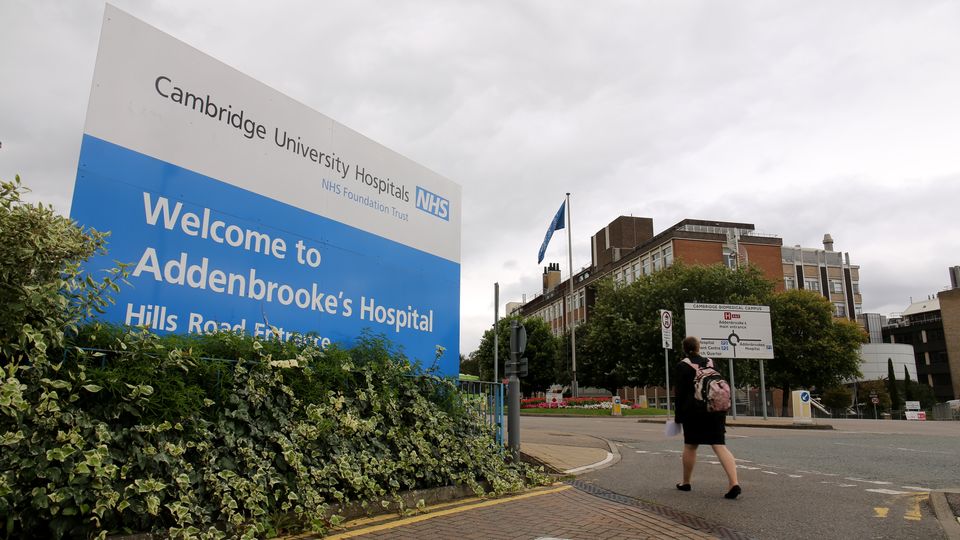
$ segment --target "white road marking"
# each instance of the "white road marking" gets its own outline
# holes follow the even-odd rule
[[[790,474],[788,476],[791,478],[801,478],[804,476],[800,475]]]
[[[682,451],[676,450],[665,450],[665,452],[680,454],[682,453]]]
[[[610,452],[606,452],[606,458],[599,462],[587,465],[580,467],[569,469],[562,472],[569,474],[574,474],[578,472],[589,470],[600,467],[608,463],[614,459],[614,455]]]
[[[906,448],[899,448],[898,446],[897,450],[912,452],[921,453],[929,453],[949,455],[953,455],[953,453],[943,451],[925,450]]]
[[[846,477],[845,479],[850,481],[866,483],[880,485],[891,485],[893,482],[881,481],[869,480],[852,477]]]
[[[928,492],[932,490],[929,488],[920,487],[916,486],[901,486],[901,488],[906,489],[917,491]]]
[[[735,466],[739,469],[752,470],[760,470],[760,467],[747,466],[743,465],[737,465]]]
[[[854,484],[850,484],[838,483],[838,486],[841,487],[856,487],[856,485]]]
[[[907,494],[910,492],[901,491],[886,489],[867,489],[864,491],[878,493],[888,495],[900,495]]]
[[[635,452],[639,454],[645,454],[650,452],[643,450],[642,450],[636,450]]]
[[[748,463],[752,463],[752,461],[750,460],[735,458],[735,461],[740,462]]]
[[[779,475],[779,473],[771,471],[761,471],[765,474],[775,475]]]

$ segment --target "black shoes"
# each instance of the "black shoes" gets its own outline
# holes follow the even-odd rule
[[[676,484],[676,488],[681,491],[691,491],[692,487],[691,488],[691,484],[678,484],[680,483]]]
[[[723,496],[727,499],[736,499],[740,495],[742,491],[740,485],[735,485]],[[680,487],[678,484],[678,490]]]

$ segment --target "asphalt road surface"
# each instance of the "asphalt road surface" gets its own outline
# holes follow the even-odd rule
[[[728,429],[727,444],[738,460],[738,472],[744,492],[739,501],[725,501],[726,477],[708,446],[700,448],[691,492],[680,492],[673,487],[681,478],[680,452],[682,444],[681,438],[665,438],[661,424],[638,423],[633,418],[556,418],[522,417],[523,440],[534,442],[538,436],[553,432],[582,433],[614,441],[623,459],[612,467],[580,476],[580,480],[619,494],[671,507],[757,539],[845,538],[934,539],[945,538],[929,504],[929,490],[960,487],[960,422],[923,422],[859,420],[829,420],[836,430],[832,431],[737,427]]]

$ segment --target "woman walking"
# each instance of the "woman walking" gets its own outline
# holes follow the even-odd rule
[[[698,445],[709,444],[720,462],[728,478],[728,490],[724,497],[728,499],[736,499],[742,492],[738,482],[735,458],[725,444],[725,426],[726,412],[708,412],[705,403],[694,398],[695,378],[699,368],[712,367],[712,361],[699,355],[700,345],[698,338],[690,336],[683,340],[682,345],[686,358],[676,365],[677,376],[675,421],[683,427],[684,445],[682,456],[683,480],[675,486],[682,491],[691,491],[691,479],[697,455]]]

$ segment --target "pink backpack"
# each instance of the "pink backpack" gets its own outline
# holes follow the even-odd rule
[[[697,401],[705,404],[707,412],[727,412],[731,407],[731,390],[729,384],[714,367],[712,359],[708,358],[706,366],[702,367],[692,362],[687,357],[682,360],[697,372],[694,379],[694,396]]]

